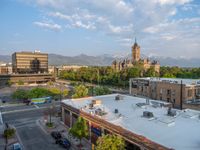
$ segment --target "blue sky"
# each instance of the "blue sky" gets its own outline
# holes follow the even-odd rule
[[[141,48],[142,53],[148,56],[162,56],[191,58],[195,57],[200,58],[200,0],[0,0],[0,17],[1,21],[0,28],[0,50],[1,54],[10,54],[16,51],[27,51],[40,50],[44,52],[60,54],[68,56],[78,55],[82,53],[89,55],[99,55],[103,54],[122,55],[126,55],[130,52],[135,36]]]

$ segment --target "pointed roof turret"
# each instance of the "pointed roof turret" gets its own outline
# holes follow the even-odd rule
[[[135,42],[133,46],[131,47],[134,48],[135,48],[139,46],[137,43],[136,36],[135,38]]]

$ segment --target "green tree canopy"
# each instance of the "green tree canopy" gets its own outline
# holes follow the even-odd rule
[[[66,97],[69,93],[69,90],[65,89],[62,91],[62,96]]]
[[[124,140],[120,137],[115,135],[111,135],[110,134],[106,135],[102,135],[104,136],[98,138],[97,143],[96,150],[125,150],[125,144]]]
[[[88,88],[85,86],[81,84],[81,85],[75,87],[75,91],[73,96],[71,97],[75,98],[79,98],[88,96]]]
[[[29,91],[28,96],[30,98],[39,98],[49,96],[51,96],[51,92],[47,89],[43,88],[36,87],[38,88],[34,88]]]
[[[22,100],[28,99],[28,91],[21,89],[17,89],[12,95],[12,97],[13,99]]]
[[[156,73],[155,69],[152,67],[151,67],[145,72],[144,76],[147,77],[156,77],[157,76]]]
[[[21,80],[20,80],[16,83],[19,85],[24,85],[24,82]]]
[[[112,93],[111,92],[109,88],[104,86],[97,86],[93,89],[94,91],[94,95],[104,95]]]
[[[81,117],[79,117],[75,124],[74,124],[72,128],[69,129],[69,133],[80,140],[80,145],[81,143],[82,138],[84,138],[88,137],[88,127],[86,122],[85,119],[84,119]]]
[[[135,67],[128,69],[128,78],[133,78],[140,77],[141,71],[142,70],[138,67]]]

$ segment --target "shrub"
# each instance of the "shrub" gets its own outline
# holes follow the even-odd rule
[[[20,85],[24,85],[24,82],[21,80],[19,80],[17,84]]]
[[[46,126],[50,128],[54,126],[52,122],[48,122],[47,121]]]
[[[4,130],[4,137],[6,138],[10,138],[14,136],[16,131],[15,130],[14,128],[8,128]]]

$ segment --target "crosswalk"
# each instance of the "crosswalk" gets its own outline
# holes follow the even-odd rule
[[[36,124],[36,120],[34,119],[22,119],[18,120],[15,120],[7,122],[8,124],[12,125],[16,128],[19,128],[27,126],[32,127],[30,126],[35,126]]]

